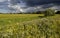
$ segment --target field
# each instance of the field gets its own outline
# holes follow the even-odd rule
[[[3,25],[14,24],[21,22],[28,21],[36,19],[38,19],[39,13],[38,15],[36,14],[30,14],[32,15],[28,14],[0,14],[0,25]],[[42,16],[43,16],[43,15],[42,14]]]
[[[0,14],[0,38],[60,38],[60,17],[59,19],[60,15],[58,14],[57,14],[54,16],[44,17],[44,15],[42,14]]]

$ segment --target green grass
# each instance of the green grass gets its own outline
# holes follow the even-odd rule
[[[41,16],[40,14],[37,15],[37,14],[0,14],[0,25],[14,24],[13,23],[17,23],[18,22],[30,21],[31,20],[37,19],[40,18],[38,16]],[[43,16],[43,15],[42,15]]]
[[[47,17],[43,17],[45,16],[42,14],[0,14],[0,38],[60,38],[60,17],[59,19],[60,15],[51,16]]]

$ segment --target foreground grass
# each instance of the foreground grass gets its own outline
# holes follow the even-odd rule
[[[24,15],[20,14],[15,14],[17,15],[11,14],[13,15],[7,14],[9,15],[5,14],[3,15],[2,13],[0,16],[0,38],[60,38],[60,17],[59,19],[60,15],[51,16],[47,17],[45,17],[43,15],[37,14],[30,14],[32,15],[28,14],[22,14]],[[41,18],[42,15],[43,17],[44,18]]]

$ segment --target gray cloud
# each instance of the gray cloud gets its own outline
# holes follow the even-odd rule
[[[48,8],[59,10],[60,10],[59,6],[60,7],[59,3],[60,5],[60,0],[10,0],[9,3],[8,7],[12,9],[11,10],[13,9],[14,10],[15,8],[16,12],[28,12],[39,11],[43,11],[47,9]]]
[[[2,3],[0,0],[0,12],[4,13],[10,11],[8,6],[9,2],[6,0],[2,0]]]
[[[59,3],[60,1],[60,0],[12,0],[14,1],[10,0],[10,3],[14,5],[21,2],[22,1],[26,3],[28,7],[29,6],[33,6],[45,4],[52,3]]]

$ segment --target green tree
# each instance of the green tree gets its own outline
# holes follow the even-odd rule
[[[54,16],[55,14],[55,10],[49,9],[47,9],[44,13],[45,16]]]

